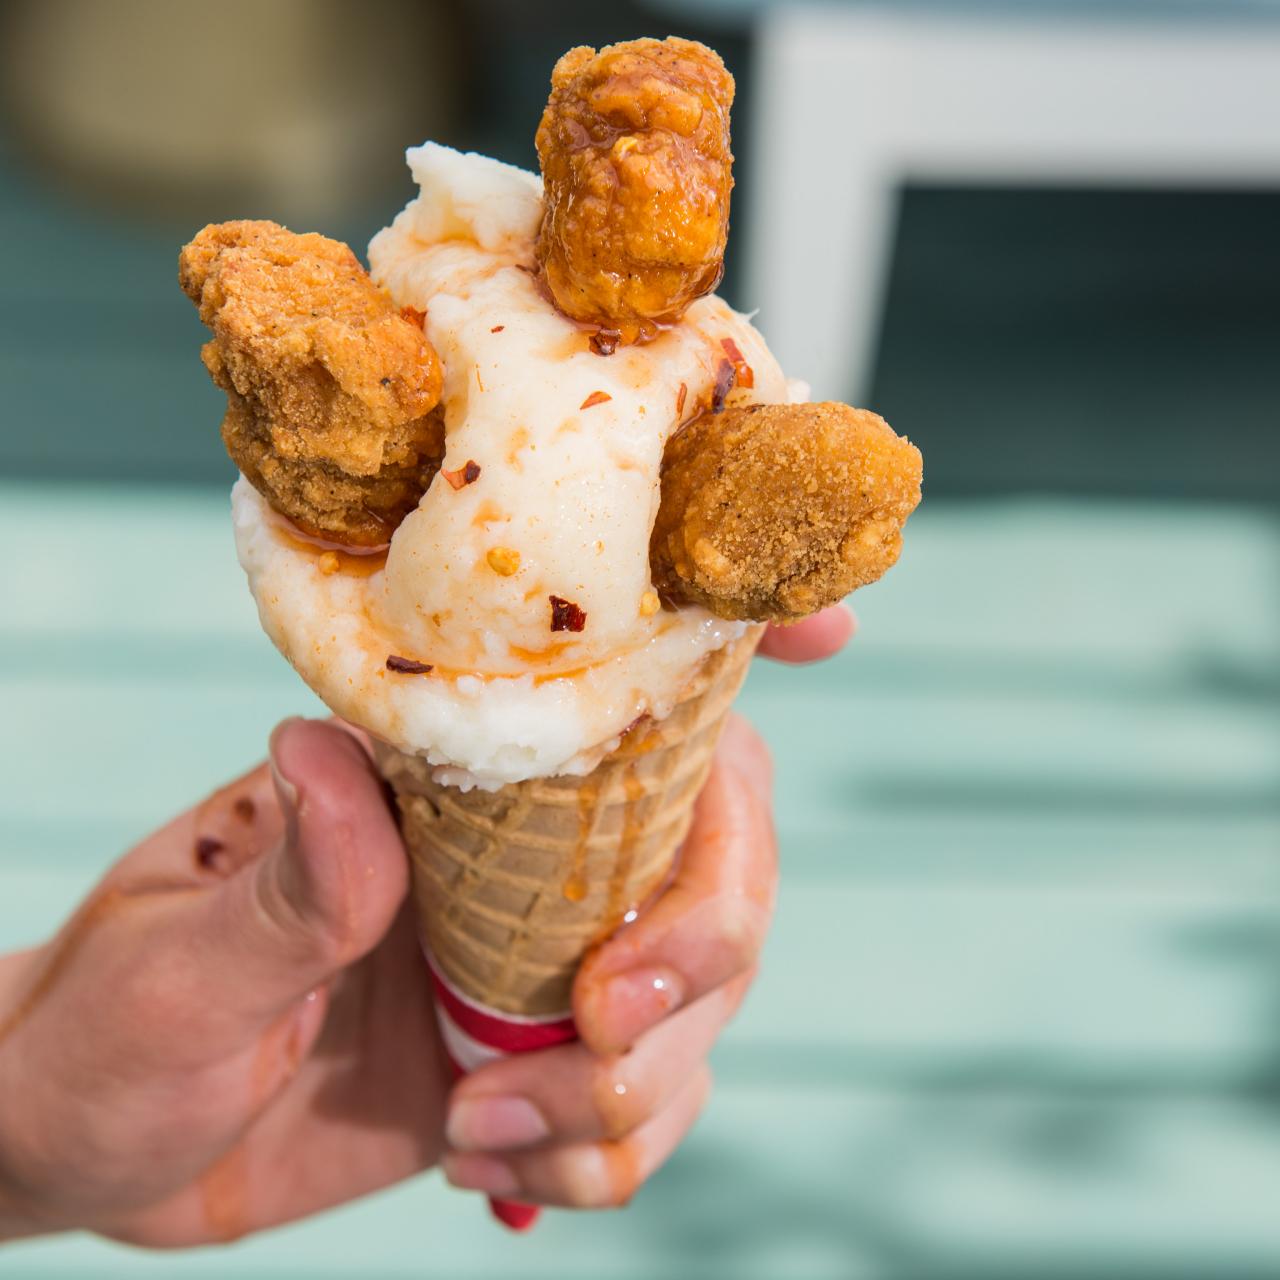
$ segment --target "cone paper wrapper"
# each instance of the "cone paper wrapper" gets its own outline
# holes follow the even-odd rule
[[[521,1017],[492,1010],[476,1003],[451,984],[434,962],[430,952],[423,948],[431,977],[434,1000],[443,1043],[454,1071],[460,1075],[512,1054],[530,1052],[568,1042],[577,1038],[573,1020],[568,1016]]]

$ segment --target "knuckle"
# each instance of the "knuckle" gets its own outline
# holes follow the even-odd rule
[[[754,962],[724,986],[724,1012],[726,1021],[733,1019],[738,1013],[759,972],[759,964]]]
[[[553,1177],[559,1188],[561,1202],[567,1207],[579,1209],[598,1209],[616,1207],[626,1198],[617,1195],[614,1180],[610,1175],[608,1157],[600,1146],[586,1149],[564,1150],[553,1158]]]
[[[349,937],[342,937],[330,927],[313,925],[303,934],[299,945],[302,952],[320,971],[331,972],[345,968],[357,958],[360,952]]]
[[[714,930],[724,961],[727,977],[743,972],[754,965],[765,940],[768,922],[766,914],[759,906],[739,894],[721,899],[714,924]]]
[[[295,904],[294,898],[282,882],[281,866],[284,860],[279,857],[268,857],[261,862],[253,879],[255,905],[260,918],[286,954],[296,961],[328,970],[344,967],[352,957],[351,940],[324,920],[311,918]]]
[[[631,1069],[627,1057],[601,1064],[594,1085],[594,1103],[600,1126],[600,1130],[607,1139],[619,1139],[632,1132],[652,1116],[656,1106],[656,1092],[648,1075]]]

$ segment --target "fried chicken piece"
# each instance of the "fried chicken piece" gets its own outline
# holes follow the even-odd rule
[[[559,309],[573,318],[600,327],[606,347],[653,337],[660,322],[676,320],[692,301],[715,288],[722,274],[732,185],[729,118],[735,83],[716,53],[700,43],[672,37],[665,40],[639,39],[596,50],[580,46],[563,55],[553,70],[551,95],[535,138],[545,187],[545,208],[536,250],[546,283]]]
[[[921,497],[922,460],[919,450],[875,414],[836,403],[746,406],[700,416],[670,439],[664,455],[661,500],[650,549],[652,579],[667,603],[699,603],[722,618],[791,623],[834,603],[856,588],[877,580],[899,558],[902,526]]]
[[[348,246],[315,234],[297,235],[269,221],[239,221],[207,226],[180,252],[179,281],[214,334],[201,353],[214,382],[228,393],[228,407],[221,435],[234,462],[271,505],[306,532],[351,546],[384,544],[430,483],[444,452],[443,425],[437,409],[442,383],[441,364],[419,325],[403,317],[373,283]]]

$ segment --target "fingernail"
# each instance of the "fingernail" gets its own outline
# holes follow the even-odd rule
[[[599,1019],[610,1042],[619,1049],[629,1048],[639,1036],[683,1005],[685,992],[683,979],[674,971],[662,965],[632,970],[608,980],[599,997]]]
[[[298,723],[300,718],[292,717],[279,723],[270,735],[268,757],[269,769],[281,808],[286,827],[286,836],[292,840],[296,835],[297,814],[299,799],[299,791],[295,784],[283,775],[277,763],[276,756],[281,739],[291,725]]]
[[[479,1191],[495,1196],[514,1196],[520,1189],[513,1171],[506,1162],[487,1156],[464,1153],[448,1153],[442,1159],[442,1169],[448,1182],[459,1189]]]
[[[525,1098],[512,1095],[458,1099],[450,1108],[446,1125],[446,1136],[450,1145],[460,1151],[489,1151],[529,1146],[550,1136],[550,1128],[539,1110]]]

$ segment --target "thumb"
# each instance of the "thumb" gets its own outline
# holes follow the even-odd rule
[[[270,765],[284,822],[284,836],[270,852],[226,881],[211,904],[219,971],[238,992],[233,1001],[243,1013],[270,1019],[373,949],[388,931],[407,892],[408,872],[403,846],[379,778],[366,752],[352,735],[329,723],[296,719],[284,721],[271,736]]]

